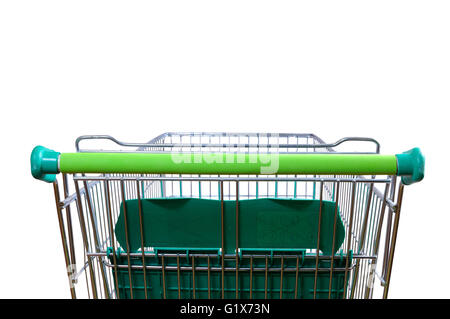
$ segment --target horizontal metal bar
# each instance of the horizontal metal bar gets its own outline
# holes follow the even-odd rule
[[[165,137],[182,136],[209,136],[214,137],[212,136],[219,137],[254,137],[269,136],[276,135],[280,137],[297,137],[304,138],[308,137],[320,140],[315,134],[311,133],[277,133],[261,132],[257,133],[247,132],[167,132],[162,134],[158,137],[153,140],[158,140]]]
[[[395,212],[397,205],[396,203],[391,200],[392,199],[387,198],[386,201],[387,204],[391,210]]]
[[[303,255],[299,254],[285,255],[280,255],[276,254],[272,255],[256,254],[242,254],[239,258],[265,258],[268,256],[271,258],[281,258],[288,259],[290,258],[295,259],[300,256],[301,259],[316,259],[316,254],[312,255]],[[174,258],[178,257],[183,258],[181,257],[216,258],[221,258],[221,255],[217,254],[199,253],[191,253],[187,254],[183,253],[158,253],[156,257]],[[354,259],[363,259],[376,260],[377,256],[366,255],[360,254],[355,254],[351,256]],[[85,255],[93,257],[105,257],[111,254],[104,252],[90,252]],[[237,254],[225,254],[224,257],[226,259],[235,259]],[[150,252],[144,252],[145,257],[151,257],[155,258],[157,254]],[[331,259],[333,256],[325,255],[320,255],[318,259],[324,260]],[[129,256],[141,258],[143,253],[139,252],[140,253],[130,253]],[[126,257],[129,255],[126,253],[116,253],[116,256]],[[342,258],[346,258],[346,256],[342,256],[337,254],[333,257],[336,259]]]
[[[77,193],[75,192],[67,197],[62,201],[60,203],[61,207],[64,208],[68,206],[77,199]],[[90,189],[99,183],[99,181],[94,181],[90,183],[88,183],[88,188]],[[84,195],[86,192],[84,187],[80,189],[80,196]]]
[[[354,178],[332,178],[316,177],[306,178],[291,176],[293,177],[200,177],[196,176],[176,177],[149,177],[145,176],[141,177],[121,176],[78,176],[74,176],[74,180],[99,181],[107,180],[108,181],[255,181],[260,182],[283,181],[293,181],[316,182],[349,182],[372,183],[387,183],[391,182],[391,179],[376,179]]]
[[[262,151],[253,152],[247,151],[240,151],[239,149],[244,148],[239,145],[237,146],[232,146],[236,151],[236,153],[255,154],[341,154],[345,155],[354,154],[368,155],[377,153],[373,152],[361,152],[357,151],[351,152],[316,152],[303,152],[295,151],[295,152],[283,151],[269,152],[275,148],[269,148],[268,152],[264,150]],[[136,151],[130,150],[80,150],[79,153],[107,153],[130,154],[140,153],[144,154],[146,153],[159,154],[166,154],[173,150],[147,150],[143,148]],[[222,152],[218,149],[216,150],[206,150],[202,151],[188,150],[189,151],[178,150],[172,151],[181,154],[203,154],[211,152]],[[231,146],[213,147],[216,148],[227,148],[228,151]],[[283,146],[279,146],[276,148],[283,148]],[[189,147],[195,147],[194,145]],[[264,146],[259,146],[262,148]]]
[[[382,286],[385,286],[386,282],[382,276],[376,271],[374,272],[377,278],[379,279]]]
[[[223,137],[270,137],[275,138],[279,137],[284,138],[294,137],[307,138],[313,138],[320,143],[314,144],[261,144],[237,144],[250,149],[252,147],[257,148],[274,145],[283,148],[327,148],[327,149],[335,147],[345,142],[354,141],[375,143],[376,147],[376,151],[372,153],[379,153],[380,145],[375,139],[362,137],[345,137],[333,143],[324,143],[313,134],[297,134],[275,133],[201,133],[166,133],[166,136],[200,136]],[[163,134],[158,138],[153,140],[149,143],[130,143],[120,141],[109,135],[85,135],[77,138],[75,144],[77,152],[82,152],[89,151],[80,149],[79,145],[82,140],[97,139],[104,139],[109,140],[120,146],[138,148],[164,148],[181,147],[186,148],[198,147],[202,148],[209,147],[226,147],[237,145],[236,143],[159,143],[156,141],[163,141]]]
[[[74,277],[73,280],[78,281],[79,278],[87,268],[89,266],[89,262],[87,261],[86,261],[83,266],[77,273]],[[94,259],[94,256],[89,256],[89,258]]]
[[[138,270],[144,268],[142,265],[116,265],[109,263],[103,263],[108,267],[114,268],[115,267],[123,269],[129,269],[129,268]],[[222,271],[221,267],[195,266],[194,269],[196,271],[212,271],[217,272]],[[279,272],[283,269],[283,272],[296,272],[297,270],[296,268],[291,268],[285,267],[282,269],[279,267],[268,267],[267,270],[269,272]],[[180,266],[179,268],[176,266],[164,266],[164,270],[172,270],[176,271],[179,269],[185,271],[192,271],[192,266]],[[236,271],[243,272],[250,271],[250,268],[246,267],[238,267],[236,270],[236,267],[224,267],[223,271],[231,272],[231,271],[236,272]],[[316,272],[316,267],[312,268],[299,268],[298,267],[298,272]],[[154,270],[162,270],[162,266],[152,265],[146,265],[145,269]],[[253,267],[252,270],[254,272],[265,272],[267,268],[263,267]],[[320,272],[330,272],[331,268],[322,267],[317,269]],[[346,268],[333,268],[333,272],[345,272]],[[352,270],[354,266],[347,268],[347,271]]]

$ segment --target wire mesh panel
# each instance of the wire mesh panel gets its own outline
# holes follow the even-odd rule
[[[58,183],[54,183],[59,219],[72,296],[101,298],[372,298],[375,293],[387,295],[391,268],[403,186],[397,185],[395,176],[327,175],[280,175],[267,173],[254,175],[131,174],[63,174],[62,199]],[[329,145],[313,134],[166,133],[146,143],[123,143],[106,136],[93,136],[78,138],[76,145],[79,152],[89,151],[79,147],[86,140],[110,140],[120,146],[115,152],[169,153],[182,157],[184,151],[193,154],[238,154],[235,160],[242,154],[267,154],[267,170],[276,165],[276,155],[287,153],[331,153],[346,143],[362,142],[373,150],[360,153],[379,153],[379,144],[373,139],[348,138]]]

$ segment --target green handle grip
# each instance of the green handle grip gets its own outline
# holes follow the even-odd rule
[[[423,157],[418,149],[397,155],[361,154],[294,154],[260,153],[256,154],[218,153],[67,153],[61,154],[38,146],[32,153],[32,173],[35,178],[53,181],[55,173],[101,173],[156,174],[216,174],[233,175],[239,174],[248,175],[267,174],[350,175],[398,175],[403,176],[402,181],[408,184],[419,181],[423,178]],[[33,165],[33,158],[37,161]]]
[[[266,174],[371,174],[377,175],[396,173],[396,163],[395,156],[387,155],[326,154],[278,154],[274,153],[262,154],[212,153],[203,154],[197,153],[172,154],[168,153],[66,153],[61,155],[60,162],[60,168],[62,172],[69,173],[81,172],[88,173],[106,173],[189,174],[224,174],[228,175],[241,174],[245,175]]]

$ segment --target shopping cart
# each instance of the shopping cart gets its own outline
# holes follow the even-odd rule
[[[80,136],[76,141],[76,153],[59,153],[40,146],[35,147],[31,155],[31,169],[34,177],[53,184],[58,218],[70,290],[72,297],[119,298],[370,298],[374,296],[387,297],[391,275],[404,186],[421,180],[424,175],[424,159],[418,147],[398,155],[379,155],[380,144],[372,138],[344,138],[329,145],[314,134],[172,133],[165,133],[146,143],[124,143],[105,135]],[[110,150],[80,148],[80,143],[110,144]],[[57,180],[57,173],[62,173],[62,191]],[[359,152],[349,151],[350,146],[358,148]]]

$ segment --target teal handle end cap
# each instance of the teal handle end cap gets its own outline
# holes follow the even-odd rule
[[[30,157],[31,169],[32,176],[37,179],[50,183],[54,182],[56,179],[56,175],[59,171],[58,170],[58,161],[60,153],[49,149],[42,146],[36,146],[33,150]]]
[[[397,175],[401,176],[401,180],[403,184],[408,185],[421,181],[424,177],[424,173],[425,159],[419,148],[414,148],[410,150],[401,154],[396,154],[397,160]]]

